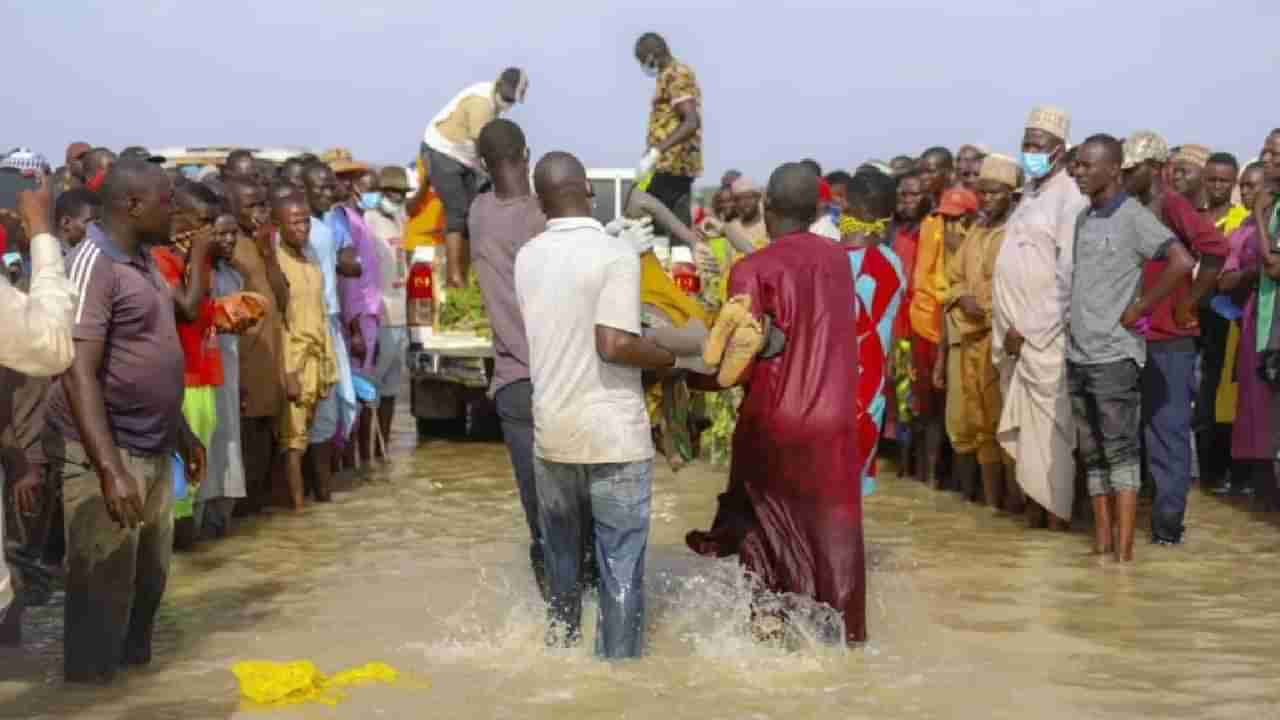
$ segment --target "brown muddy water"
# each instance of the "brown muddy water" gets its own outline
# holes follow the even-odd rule
[[[397,422],[395,461],[366,484],[304,514],[256,519],[240,525],[234,537],[178,557],[157,632],[156,661],[149,669],[129,671],[111,688],[73,688],[60,683],[61,602],[29,613],[24,650],[0,649],[0,717],[31,718],[698,718],[1198,718],[1280,718],[1280,530],[1271,520],[1196,494],[1191,504],[1189,545],[1168,549],[1139,544],[1137,565],[1126,567],[1088,557],[1088,536],[1026,532],[1017,522],[913,483],[885,477],[867,507],[869,643],[852,649],[824,647],[803,626],[785,644],[761,645],[749,639],[747,586],[732,562],[696,558],[682,543],[685,532],[708,524],[725,474],[700,465],[673,476],[663,467],[655,485],[648,566],[649,626],[647,657],[609,665],[591,658],[591,623],[581,649],[552,651],[542,646],[543,615],[527,564],[527,537],[502,444],[434,441],[416,448],[409,418]],[[337,706],[306,705],[266,710],[242,704],[230,667],[240,660],[312,660],[326,673],[381,660],[408,674],[412,682],[355,689]]]

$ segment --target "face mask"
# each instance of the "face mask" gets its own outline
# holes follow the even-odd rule
[[[377,208],[382,198],[381,192],[365,192],[360,195],[359,203],[362,209],[368,210]]]
[[[649,78],[657,78],[660,71],[656,61],[650,60],[650,61],[641,65],[642,72]]]
[[[391,216],[397,215],[401,211],[402,204],[383,197],[380,199],[378,207],[385,214]]]
[[[496,94],[495,97],[495,103],[499,113],[507,112],[513,105],[513,103],[509,101],[500,94]]]
[[[86,186],[91,192],[98,193],[105,179],[107,171],[105,170],[101,170],[86,182]]]
[[[13,265],[21,265],[22,261],[22,256],[16,252],[6,252],[3,256],[3,263],[6,268]]]
[[[1024,152],[1022,156],[1024,167],[1028,175],[1034,179],[1039,179],[1049,174],[1052,168],[1051,154],[1047,153],[1030,153]]]

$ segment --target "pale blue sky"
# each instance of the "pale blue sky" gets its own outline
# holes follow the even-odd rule
[[[494,77],[505,65],[522,65],[532,76],[528,101],[510,116],[524,127],[535,155],[554,149],[571,150],[591,166],[633,166],[644,151],[644,124],[654,82],[644,77],[632,56],[633,41],[644,30],[663,32],[678,57],[695,67],[703,89],[707,180],[736,165],[763,179],[779,162],[812,155],[830,169],[939,144],[983,143],[1000,150],[1015,150],[1023,120],[1032,104],[1051,101],[1072,111],[1074,140],[1096,131],[1123,133],[1152,126],[1174,143],[1197,142],[1252,158],[1269,128],[1280,125],[1280,3],[1273,0],[1170,0],[1163,2],[1064,0],[1043,6],[1009,0],[800,3],[760,2],[499,2],[395,0],[360,9],[358,0],[100,0],[0,0],[0,59],[9,77],[0,145],[31,145],[58,161],[67,142],[78,138],[106,146],[228,144],[346,146],[372,162],[403,161],[415,153],[425,122],[465,84]]]

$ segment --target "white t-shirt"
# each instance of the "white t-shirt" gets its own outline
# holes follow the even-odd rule
[[[393,219],[378,209],[365,211],[364,218],[374,238],[381,274],[381,286],[384,308],[384,325],[402,327],[407,324],[406,309],[406,284],[408,272],[408,265],[403,243],[404,212]]]
[[[535,429],[535,454],[540,458],[558,463],[585,464],[636,462],[653,459],[654,451],[639,369],[606,363],[596,350],[595,326],[603,325],[639,335],[641,331],[640,262],[633,248],[624,240],[608,236],[600,223],[590,218],[566,218],[548,221],[547,229],[519,250],[515,265],[515,288],[529,343]]]
[[[496,82],[481,82],[468,87],[453,97],[450,101],[431,121],[424,132],[423,142],[430,147],[446,155],[471,168],[479,168],[480,164],[474,140],[453,141],[443,135],[437,126],[451,116],[466,99],[474,97],[483,98],[493,109],[493,118],[500,114],[494,99]]]
[[[822,213],[818,219],[811,225],[810,230],[811,233],[839,242],[843,238],[838,227],[829,214]]]

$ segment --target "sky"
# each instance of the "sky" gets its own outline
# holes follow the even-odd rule
[[[1253,159],[1269,129],[1280,125],[1280,3],[1273,0],[1059,0],[1050,4],[1008,0],[857,2],[625,2],[390,0],[361,7],[354,0],[109,0],[0,0],[0,63],[8,69],[0,147],[33,146],[59,165],[66,144],[77,139],[108,146],[237,145],[344,146],[369,163],[405,162],[415,154],[426,122],[459,90],[517,64],[530,73],[529,98],[509,115],[524,128],[535,157],[552,150],[571,150],[590,167],[634,167],[645,152],[645,120],[654,87],[632,56],[635,39],[646,30],[663,33],[677,58],[695,68],[702,90],[706,183],[733,166],[762,181],[779,163],[813,156],[828,170],[970,141],[1014,153],[1029,109],[1039,103],[1057,104],[1072,113],[1072,141],[1103,131],[1119,135],[1151,127],[1175,144],[1196,142]]]

